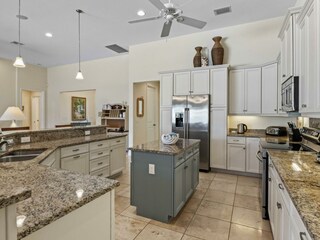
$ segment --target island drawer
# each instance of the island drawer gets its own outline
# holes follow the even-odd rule
[[[105,157],[98,158],[93,160],[90,160],[90,172],[94,172],[94,171],[98,170],[107,166],[109,166],[110,162],[110,158],[109,156],[105,156]]]
[[[109,171],[109,166],[106,167],[102,169],[100,169],[90,173],[90,175],[92,175],[102,177],[108,177],[109,175],[110,169]]]
[[[109,148],[105,148],[103,149],[99,149],[95,151],[90,151],[90,160],[96,159],[99,158],[110,155],[110,150]]]
[[[109,141],[108,140],[104,140],[102,141],[94,142],[90,143],[90,151],[92,151],[108,147],[110,146],[109,143]]]
[[[199,152],[199,144],[197,144],[193,147],[194,151],[194,155],[195,154]]]
[[[194,153],[194,151],[193,147],[191,147],[187,149],[185,153],[186,155],[186,159],[190,158]]]
[[[185,161],[184,153],[184,152],[177,155],[174,157],[175,167],[179,166],[179,165]]]
[[[109,140],[110,146],[113,146],[121,144],[125,144],[125,138],[123,137],[119,138],[111,139]]]
[[[229,143],[234,144],[245,144],[245,142],[246,138],[244,137],[228,137],[228,143],[231,144]]]
[[[89,145],[87,144],[80,144],[82,145],[78,145],[67,147],[65,147],[61,149],[61,158],[67,157],[69,156],[81,154],[81,153],[85,153],[89,151]]]

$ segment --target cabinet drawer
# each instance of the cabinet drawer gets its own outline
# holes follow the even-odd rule
[[[109,170],[110,172],[109,167],[108,165],[107,167],[100,169],[90,173],[90,175],[102,177],[108,177],[109,175]]]
[[[179,165],[185,161],[184,153],[181,153],[179,154],[174,157],[175,167],[179,166]]]
[[[245,137],[228,137],[228,143],[237,144],[245,144]]]
[[[94,171],[98,170],[107,166],[109,166],[110,162],[110,156],[103,156],[105,157],[101,157],[93,160],[90,160],[90,172],[94,172]]]
[[[108,140],[111,147],[112,146],[118,145],[121,144],[125,144],[125,137],[120,137],[122,138],[117,138]]]
[[[72,156],[66,157],[61,159],[61,168],[64,169],[72,171],[79,172],[84,174],[88,174],[89,172],[89,154],[87,153],[82,153],[84,154],[79,154]]]
[[[69,156],[76,155],[90,151],[89,150],[89,145],[87,144],[81,144],[83,145],[78,145],[67,147],[62,148],[61,151],[61,158],[67,157]]]
[[[191,147],[189,148],[185,151],[185,157],[186,155],[185,159],[187,159],[191,157],[194,153],[194,149]]]
[[[98,158],[99,158],[110,155],[110,150],[109,148],[105,148],[103,149],[99,149],[95,151],[90,151],[90,160],[92,160]]]
[[[102,141],[94,142],[90,143],[90,151],[92,151],[100,149],[109,147],[109,142],[108,140],[104,140]]]

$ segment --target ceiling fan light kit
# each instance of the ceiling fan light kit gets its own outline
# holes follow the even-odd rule
[[[18,37],[18,50],[19,54],[16,58],[13,64],[14,67],[20,68],[24,68],[25,66],[23,59],[21,56],[21,48],[20,33],[21,23],[21,19],[25,20],[28,18],[22,15],[21,14],[21,0],[19,0],[19,15],[18,13],[17,17],[19,20]]]
[[[130,21],[128,22],[132,24],[137,23],[155,20],[162,18],[166,21],[163,26],[162,32],[161,33],[161,37],[165,37],[169,36],[173,20],[175,20],[179,23],[180,23],[193,27],[201,29],[206,25],[206,22],[202,21],[182,15],[183,11],[179,9],[169,0],[169,2],[164,4],[159,0],[149,0],[151,4],[153,4],[156,8],[160,9],[159,16],[142,19]]]
[[[79,46],[78,51],[79,55],[77,56],[79,57],[78,60],[79,60],[78,63],[79,68],[76,76],[76,80],[82,80],[84,79],[83,75],[81,71],[81,58],[80,43],[81,43],[80,38],[80,15],[85,12],[81,11],[83,10],[77,9],[76,11],[78,14],[78,48]]]

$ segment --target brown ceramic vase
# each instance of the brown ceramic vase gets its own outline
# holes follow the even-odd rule
[[[194,67],[201,67],[201,53],[202,47],[197,47],[195,48],[196,52],[196,53],[193,59],[193,63]]]
[[[223,64],[224,53],[224,49],[221,44],[220,42],[222,38],[221,36],[217,36],[213,38],[214,43],[215,42],[213,47],[211,51],[211,54],[213,65],[218,65]]]

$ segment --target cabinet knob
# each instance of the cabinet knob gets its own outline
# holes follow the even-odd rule
[[[283,74],[282,77],[286,77],[286,74]]]
[[[275,113],[277,110],[278,109],[274,109]]]
[[[299,233],[300,237],[300,240],[307,240],[307,237],[305,232],[301,232]]]
[[[245,148],[244,146],[243,150],[247,149]]]
[[[282,207],[281,203],[277,202],[277,208],[279,209],[283,208]]]
[[[301,104],[303,105],[300,107],[305,108],[308,106],[306,104]]]
[[[279,182],[278,187],[282,190],[284,190],[284,188],[282,184],[280,183]]]
[[[271,178],[267,178],[269,179],[267,180],[271,182]]]

